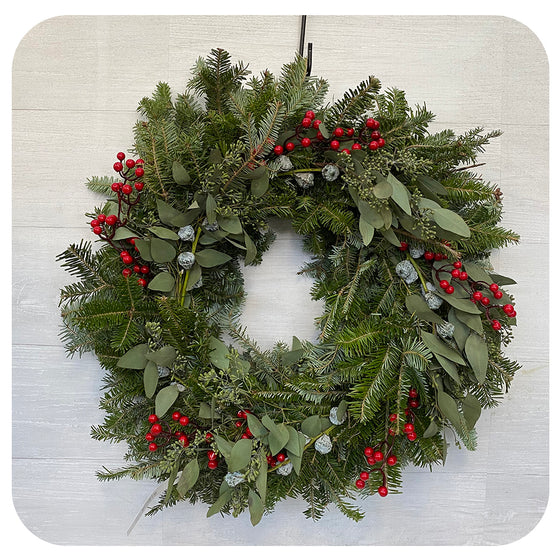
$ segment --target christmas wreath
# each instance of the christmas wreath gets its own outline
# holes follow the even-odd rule
[[[128,444],[124,468],[97,472],[101,480],[154,478],[162,488],[148,515],[183,500],[210,504],[208,512],[237,515],[248,508],[253,525],[287,496],[307,501],[306,516],[317,520],[331,503],[355,521],[364,516],[354,499],[398,492],[403,468],[408,464],[424,466],[445,462],[448,440],[472,450],[476,444],[475,424],[483,408],[496,406],[520,366],[503,354],[517,320],[513,300],[503,287],[516,282],[495,272],[488,259],[491,251],[519,241],[515,233],[500,226],[502,192],[475,173],[478,155],[498,132],[474,128],[458,136],[451,130],[427,132],[434,115],[424,106],[410,106],[402,90],[381,90],[379,80],[371,76],[336,101],[326,105],[327,81],[307,75],[305,58],[298,56],[275,77],[268,70],[250,78],[246,64],[234,64],[227,52],[218,48],[196,63],[185,93],[173,97],[168,84],[159,83],[152,97],[141,99],[132,157],[118,152],[113,176],[88,178],[87,187],[106,196],[88,217],[100,247],[94,252],[91,240],[73,244],[57,258],[76,281],[61,290],[62,338],[69,355],[94,352],[106,373],[100,406],[106,412],[103,424],[92,428],[93,438]],[[324,313],[316,319],[318,341],[293,340],[262,351],[239,322],[244,298],[243,266],[258,265],[275,237],[268,223],[272,217],[288,220],[303,239],[310,258],[301,271],[313,279],[312,298],[324,301]]]

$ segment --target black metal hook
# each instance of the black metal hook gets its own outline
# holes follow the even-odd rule
[[[301,18],[300,37],[299,52],[301,56],[303,56],[304,48],[305,36],[307,16],[302,14]],[[312,43],[309,42],[307,46],[307,67],[306,76],[310,76],[311,72],[312,64]]]

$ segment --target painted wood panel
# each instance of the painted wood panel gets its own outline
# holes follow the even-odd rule
[[[255,530],[247,519],[205,518],[205,506],[182,504],[157,516],[142,519],[128,538],[125,531],[154,486],[150,481],[98,483],[94,472],[103,465],[120,466],[124,448],[90,440],[90,426],[102,420],[98,406],[103,374],[92,356],[67,361],[59,339],[58,291],[70,279],[54,259],[70,242],[92,237],[83,214],[102,198],[80,187],[88,176],[110,174],[114,152],[131,147],[136,104],[161,80],[167,80],[176,92],[182,91],[195,58],[215,47],[223,47],[258,71],[268,68],[277,74],[299,46],[299,16],[165,16],[118,19],[99,16],[65,16],[44,21],[26,34],[13,58],[13,494],[15,507],[25,526],[42,539],[55,544],[180,545],[212,544],[477,545],[509,543],[528,533],[539,521],[548,498],[548,136],[548,63],[538,38],[520,22],[500,17],[424,16],[308,16],[307,39],[314,44],[313,72],[330,80],[332,96],[338,96],[373,72],[385,86],[405,89],[412,103],[425,103],[439,116],[432,129],[452,128],[460,132],[476,125],[504,130],[483,156],[482,175],[504,191],[504,224],[522,234],[522,244],[496,253],[492,262],[501,273],[518,278],[514,291],[521,323],[508,353],[525,365],[500,407],[482,414],[478,450],[472,453],[452,447],[445,468],[405,470],[403,494],[363,502],[368,518],[358,526],[334,511],[315,524],[302,518],[303,503],[288,499]],[[243,318],[249,332],[265,347],[294,335],[312,339],[319,305],[308,298],[309,282],[295,273],[305,260],[300,241],[287,226],[278,225],[278,239],[260,267],[246,270],[246,286],[249,294]],[[363,37],[364,48],[356,49],[353,40],[332,41],[332,36]]]

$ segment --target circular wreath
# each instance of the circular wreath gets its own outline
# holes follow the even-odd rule
[[[515,282],[494,272],[488,258],[492,250],[519,240],[516,234],[500,226],[502,192],[475,174],[477,156],[499,131],[427,132],[434,115],[424,106],[411,107],[400,89],[382,90],[372,75],[331,104],[325,105],[327,81],[306,75],[306,61],[301,56],[283,67],[278,78],[267,71],[249,78],[245,64],[233,64],[227,51],[218,49],[196,62],[186,93],[173,97],[167,84],[159,83],[152,97],[141,99],[132,158],[120,152],[113,168],[118,177],[91,177],[87,187],[110,197],[88,217],[101,248],[93,252],[91,240],[72,245],[58,258],[77,281],[62,289],[63,340],[70,355],[93,351],[106,372],[101,407],[105,412],[104,423],[91,429],[94,439],[128,443],[125,468],[98,472],[99,479],[152,478],[163,484],[161,494],[148,515],[182,500],[210,503],[208,514],[249,512],[253,525],[285,497],[302,498],[310,505],[303,514],[317,520],[331,503],[355,521],[364,517],[354,498],[398,491],[404,466],[444,463],[449,439],[472,450],[476,443],[475,424],[483,408],[495,406],[520,366],[502,353],[517,319],[512,297],[502,288]],[[262,351],[239,324],[244,295],[242,266],[257,265],[275,238],[268,222],[273,216],[286,219],[303,238],[310,259],[302,271],[314,280],[311,297],[324,302],[324,313],[317,318],[318,342],[297,340]]]

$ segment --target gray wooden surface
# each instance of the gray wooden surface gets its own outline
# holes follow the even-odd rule
[[[373,73],[387,86],[405,89],[412,104],[425,102],[439,117],[432,130],[451,127],[459,132],[476,125],[504,130],[484,155],[483,177],[499,184],[505,195],[504,224],[521,233],[523,243],[494,255],[495,269],[520,281],[514,288],[520,323],[508,354],[525,365],[499,408],[484,412],[479,424],[479,447],[475,453],[451,447],[446,468],[406,469],[402,494],[366,500],[367,519],[357,525],[332,510],[318,524],[304,519],[300,502],[289,499],[254,529],[245,515],[238,519],[205,518],[206,507],[182,504],[153,518],[143,518],[128,538],[125,530],[154,486],[150,481],[99,483],[93,474],[101,465],[120,466],[124,448],[90,440],[90,426],[103,418],[97,407],[102,375],[93,356],[68,361],[57,337],[60,324],[57,306],[59,288],[71,280],[53,260],[71,242],[91,237],[83,215],[100,198],[82,187],[86,176],[110,174],[116,152],[131,147],[136,104],[160,80],[168,81],[175,91],[182,91],[195,58],[223,46],[257,72],[266,68],[277,73],[299,47],[299,16],[219,16],[129,17],[74,16],[48,19],[29,31],[15,53],[13,68],[13,502],[24,525],[36,536],[52,544],[181,545],[477,545],[510,543],[528,534],[543,516],[548,496],[548,59],[537,37],[523,24],[504,17],[309,16],[307,38],[314,46],[313,73],[328,78],[334,97]],[[305,259],[297,236],[281,225],[278,240],[260,267],[246,272],[248,296],[245,317],[249,332],[265,346],[293,335],[314,338],[313,321],[318,306],[307,298],[308,282],[294,274]]]

